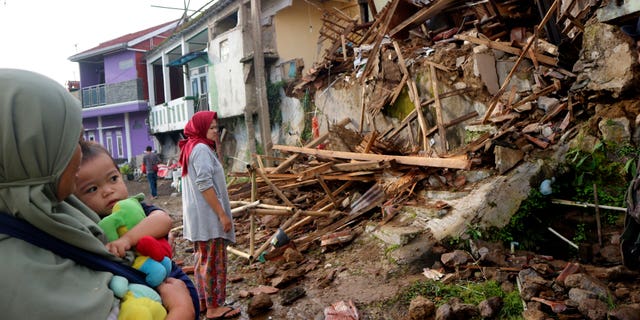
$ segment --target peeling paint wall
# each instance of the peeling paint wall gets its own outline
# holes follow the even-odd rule
[[[242,36],[242,32],[241,28],[234,28],[234,29],[220,35],[211,41],[209,47],[209,56],[211,60],[211,85],[210,87],[212,100],[210,103],[212,110],[218,111],[221,118],[241,115],[246,105],[245,88],[243,65],[238,58],[243,56]]]

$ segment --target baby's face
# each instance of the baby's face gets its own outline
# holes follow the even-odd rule
[[[77,175],[77,187],[75,195],[90,208],[96,212],[102,217],[106,216],[110,214],[115,203],[128,197],[128,190],[117,167],[114,166],[113,162],[109,156],[105,154],[98,154],[92,159],[83,162]]]

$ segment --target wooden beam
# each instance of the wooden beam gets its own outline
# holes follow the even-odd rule
[[[255,170],[271,188],[283,201],[286,205],[291,207],[295,207],[295,205],[283,194],[281,190],[274,185],[271,181],[264,173],[262,169],[259,168]]]
[[[298,158],[299,154],[294,154],[289,157],[272,171],[272,173],[281,173],[292,165],[294,161]],[[305,147],[312,148],[316,147],[327,139],[329,135],[328,131],[321,135],[317,138],[305,145]],[[340,126],[344,126],[350,122],[350,118],[345,118],[336,124]]]
[[[500,42],[492,41],[486,39],[480,38],[471,37],[463,34],[459,34],[454,36],[454,38],[459,40],[468,41],[480,45],[485,45],[490,48],[495,49],[509,53],[515,55],[522,55],[523,52],[527,53],[528,47],[527,50],[522,50]],[[558,60],[557,58],[550,57],[539,53],[535,53],[536,60],[541,63],[553,66],[557,66]]]
[[[316,175],[316,177],[321,186],[327,195],[331,200],[334,205],[334,207],[338,208],[339,206],[338,202],[337,201],[333,195],[331,190],[320,175]]]
[[[420,166],[461,169],[469,169],[471,164],[465,157],[457,158],[433,158],[414,156],[399,156],[371,154],[325,150],[321,150],[309,148],[280,145],[274,145],[274,149],[282,151],[303,153],[311,155],[345,159],[361,160],[370,161],[374,160],[381,161],[395,161],[400,164]]]
[[[330,202],[330,197],[326,197],[322,200],[321,200],[317,203],[310,209],[313,211],[317,211],[321,209],[325,204]],[[341,186],[332,193],[332,194],[335,198],[339,193],[344,191],[347,188],[353,184],[353,181],[347,181]]]
[[[490,116],[503,93],[504,93],[506,88],[512,77],[515,73],[523,58],[526,54],[527,51],[535,41],[537,37],[531,37],[527,44],[516,61],[510,72],[505,79],[503,83],[498,91],[491,100],[488,108],[482,120],[482,124],[486,124]]]
[[[391,167],[391,162],[387,161],[365,161],[361,162],[356,162],[335,164],[331,167],[335,171],[352,172],[357,171],[374,170],[387,168]]]
[[[422,134],[423,150],[427,153],[430,149],[430,147],[428,139],[426,135],[427,129],[427,123],[425,118],[422,113],[420,100],[415,83],[412,78],[408,70],[400,48],[397,41],[393,41],[393,45],[399,60],[399,65],[404,75],[407,79],[406,81],[409,92],[409,96],[412,101],[414,105],[414,110],[417,115]]]
[[[443,154],[447,153],[448,147],[447,149],[446,132],[445,127],[443,121],[442,108],[439,97],[438,88],[438,82],[437,77],[436,70],[434,65],[430,64],[430,71],[432,87],[435,102],[436,114],[436,123],[438,130],[440,140],[441,148]]]
[[[396,26],[389,32],[389,36],[392,37],[407,27],[411,25],[420,25],[428,19],[440,13],[450,5],[454,0],[439,0],[435,2],[435,3],[428,7],[424,7],[410,17],[406,19],[401,23]]]
[[[308,179],[317,175],[317,174],[324,173],[328,171],[332,170],[331,167],[333,164],[332,162],[327,162],[311,168],[304,171],[299,174],[298,181],[302,181]]]
[[[377,59],[380,49],[382,41],[387,33],[388,27],[392,17],[394,16],[398,3],[402,0],[392,0],[392,1],[388,10],[385,14],[384,21],[381,27],[377,32],[373,48],[370,52],[365,68],[361,77],[361,83],[364,83],[368,77],[372,69],[374,64],[376,64]]]

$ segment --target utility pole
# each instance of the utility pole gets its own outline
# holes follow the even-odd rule
[[[262,40],[261,17],[261,7],[260,0],[251,0],[251,9],[253,36],[253,65],[255,77],[255,85],[258,109],[261,131],[261,135],[264,152],[267,157],[264,158],[266,166],[271,166],[272,146],[268,104],[266,87],[266,80],[264,70],[264,56]]]

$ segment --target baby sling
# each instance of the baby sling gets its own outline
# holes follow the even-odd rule
[[[0,211],[0,233],[9,235],[15,238],[21,239],[41,248],[46,249],[62,257],[70,259],[93,270],[108,272],[125,277],[132,283],[145,284],[145,275],[141,272],[131,267],[107,259],[98,255],[76,247],[62,241],[36,228],[27,222],[16,218]],[[196,320],[198,320],[199,310],[199,299],[195,287],[184,271],[172,261],[172,269],[169,276],[185,282],[189,291],[195,310]]]

